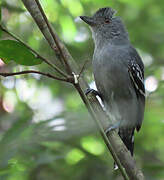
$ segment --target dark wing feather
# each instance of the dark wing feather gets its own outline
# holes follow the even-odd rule
[[[129,64],[128,69],[130,77],[132,81],[132,83],[136,92],[137,97],[142,96],[146,97],[145,96],[145,92],[144,81],[144,76],[142,71],[141,70],[140,66],[134,61],[130,61]]]
[[[140,57],[136,51],[136,50],[133,49],[133,53],[131,55],[131,59],[128,64],[128,70],[131,81],[133,85],[134,89],[135,90],[138,101],[138,119],[136,127],[137,131],[139,131],[140,130],[143,118],[145,103],[145,94],[144,77],[144,66]]]

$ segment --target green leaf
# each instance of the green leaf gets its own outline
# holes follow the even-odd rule
[[[37,58],[29,49],[22,44],[16,41],[10,40],[1,40],[0,43],[0,58],[5,62],[3,63],[8,63],[13,60],[14,61],[18,64],[23,65],[29,66],[36,65],[42,63],[41,59]]]

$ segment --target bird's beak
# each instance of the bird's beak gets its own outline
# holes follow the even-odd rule
[[[96,24],[93,18],[92,17],[84,16],[80,16],[81,19],[86,23],[91,26],[97,25]]]

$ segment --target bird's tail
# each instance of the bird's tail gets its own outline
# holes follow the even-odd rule
[[[133,157],[134,145],[134,132],[135,128],[120,127],[119,130],[119,132],[118,133],[120,137],[129,151],[130,151],[130,152]],[[114,161],[114,170],[118,169],[117,165]]]

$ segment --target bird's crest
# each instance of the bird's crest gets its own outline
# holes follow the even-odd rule
[[[113,16],[116,12],[116,11],[109,7],[104,7],[106,8],[101,8],[92,16],[97,17],[103,17],[112,18]]]

